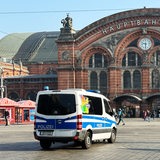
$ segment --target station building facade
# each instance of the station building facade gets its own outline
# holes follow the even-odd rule
[[[116,108],[122,107],[125,109],[127,117],[137,117],[142,116],[144,110],[155,111],[156,116],[159,117],[160,113],[160,40],[160,8],[144,8],[121,12],[108,16],[96,21],[79,31],[74,30],[72,23],[72,19],[69,15],[61,21],[63,25],[59,32],[49,32],[33,33],[25,36],[24,40],[19,43],[19,46],[14,54],[9,57],[17,63],[19,59],[23,65],[28,68],[28,77],[17,77],[13,76],[4,78],[8,89],[8,96],[16,93],[18,97],[24,96],[28,92],[34,91],[35,93],[42,89],[42,86],[48,84],[53,89],[80,88],[98,90],[103,94],[110,98],[112,106]],[[52,77],[48,83],[47,80],[47,76]],[[17,78],[17,83],[11,80]],[[5,40],[5,37],[0,43]]]

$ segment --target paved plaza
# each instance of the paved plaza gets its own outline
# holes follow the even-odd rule
[[[0,126],[0,159],[7,160],[42,160],[40,159],[47,160],[86,160],[84,159],[91,160],[160,160],[160,119],[151,120],[151,122],[144,121],[143,119],[125,119],[126,124],[124,127],[121,123],[118,127],[118,131],[116,143],[112,144],[101,142],[97,142],[92,145],[90,149],[85,150],[78,146],[73,146],[73,144],[64,144],[58,143],[54,144],[50,150],[46,151],[42,150],[39,144],[39,142],[34,139],[33,134],[33,125],[12,125],[7,127],[3,126]]]

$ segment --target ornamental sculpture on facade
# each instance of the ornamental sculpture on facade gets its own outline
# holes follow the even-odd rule
[[[61,24],[62,23],[64,28],[71,29],[72,29],[72,18],[68,16],[70,15],[68,13],[66,18],[61,20]]]

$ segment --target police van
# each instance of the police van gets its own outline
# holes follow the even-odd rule
[[[59,142],[67,143],[72,141],[78,144],[85,149],[89,149],[93,141],[101,140],[106,142],[106,140],[110,143],[114,143],[116,139],[116,135],[117,131],[116,122],[113,112],[112,108],[111,108],[109,103],[109,99],[99,93],[94,93],[93,91],[89,91],[82,89],[68,89],[64,90],[58,90],[60,91],[49,90],[39,91],[37,95],[36,102],[37,106],[35,112],[34,133],[34,138],[40,141],[40,146],[44,149],[48,149],[51,147],[52,143]]]

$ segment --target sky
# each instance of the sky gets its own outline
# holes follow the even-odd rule
[[[80,30],[92,23],[102,18],[119,12],[136,9],[147,7],[146,8],[160,8],[160,0],[102,0],[46,0],[0,0],[0,39],[8,35],[8,34],[17,33],[39,32],[48,31],[59,31],[62,26],[61,20],[65,18],[68,12],[73,21],[72,24],[75,30]]]

